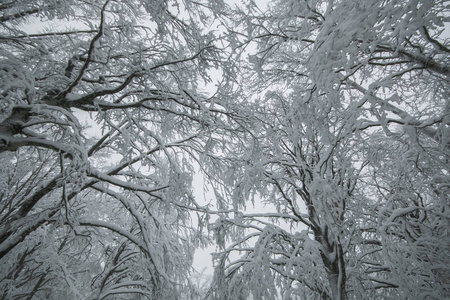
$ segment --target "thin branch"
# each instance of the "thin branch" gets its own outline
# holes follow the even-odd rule
[[[98,33],[94,36],[90,43],[87,58],[79,73],[77,77],[62,94],[64,97],[73,90],[74,87],[79,83],[90,63],[91,62],[93,53],[95,49],[95,43],[100,39],[103,34],[104,25],[105,19],[105,13],[106,7],[109,2],[109,0],[107,0],[104,4],[101,11],[101,19],[100,21]]]
[[[431,37],[426,27],[424,25],[421,29],[421,33],[425,36],[428,41],[433,44],[434,47],[438,50],[448,53],[450,53],[450,49],[445,46],[435,39]]]

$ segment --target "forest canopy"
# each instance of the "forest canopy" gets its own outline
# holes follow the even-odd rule
[[[450,296],[450,30],[450,1],[421,0],[374,1],[370,0],[279,0],[264,4],[255,1],[179,0],[65,0],[10,0],[0,5],[0,299],[444,299]],[[211,257],[215,272],[205,281],[192,264],[195,250],[207,247],[215,250]],[[204,197],[193,191],[202,186]]]

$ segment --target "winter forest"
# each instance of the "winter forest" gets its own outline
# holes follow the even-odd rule
[[[70,0],[0,0],[0,299],[101,300],[125,299],[186,300],[271,300],[450,299],[450,1],[446,0]],[[195,251],[211,264],[211,271],[196,268]]]

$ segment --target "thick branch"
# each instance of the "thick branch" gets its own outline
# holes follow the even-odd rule
[[[73,149],[64,145],[51,141],[40,138],[33,137],[19,138],[12,137],[0,134],[0,152],[7,151],[15,151],[21,147],[29,146],[40,147],[67,154],[73,157],[72,153],[74,148],[79,148],[78,150],[82,151],[83,150],[76,145],[71,145]]]
[[[407,51],[401,49],[396,51],[387,46],[378,45],[378,48],[387,51],[394,53],[396,52],[402,56],[407,58],[411,61],[416,63],[431,71],[450,77],[450,66],[441,64],[430,57],[417,53],[411,53]]]
[[[434,140],[439,143],[441,142],[441,137],[438,133],[437,130],[429,126],[423,126],[424,122],[421,121],[415,118],[410,115],[405,111],[378,97],[371,92],[360,85],[353,81],[347,80],[347,83],[362,93],[367,97],[369,97],[377,103],[382,107],[386,109],[399,116],[401,119],[400,123],[414,126],[418,130]],[[450,148],[450,144],[448,144],[443,146],[447,147],[445,148]],[[394,122],[391,119],[390,122]]]
[[[47,221],[47,220],[59,210],[59,208],[54,209],[42,212],[35,218],[27,221],[25,225],[12,234],[9,231],[6,239],[0,243],[0,260],[14,248],[18,244],[24,240],[30,233],[34,231]],[[2,236],[4,232],[2,227]]]
[[[17,19],[30,15],[38,13],[43,8],[35,8],[29,10],[17,13],[12,15],[8,15],[0,17],[0,23],[11,21]]]

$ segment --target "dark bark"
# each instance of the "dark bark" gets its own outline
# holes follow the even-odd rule
[[[10,116],[0,123],[0,135],[12,136],[21,132],[23,128],[25,123],[29,120],[30,114],[30,108],[18,107],[14,107],[11,112]]]
[[[41,9],[37,8],[33,8],[35,9],[32,9],[14,14],[0,17],[0,23],[2,23],[15,20],[21,18],[38,13]]]
[[[29,120],[30,116],[30,108],[18,107],[14,107],[11,112],[10,116],[8,117],[0,123],[0,152],[7,150],[9,142],[9,138],[10,138],[17,134],[22,132],[25,124]]]
[[[337,300],[346,300],[346,280],[345,263],[343,257],[342,245],[333,245],[333,251],[326,251],[329,253],[321,253],[322,259],[326,268],[329,282],[332,294],[332,299]],[[334,251],[336,251],[335,258],[334,260],[330,260],[329,255]]]
[[[325,231],[318,228],[313,229],[315,238],[322,246],[322,250],[320,254],[326,270],[329,284],[331,292],[331,299],[336,300],[346,300],[346,276],[344,255],[343,251],[342,246],[338,241],[330,241],[328,234],[328,229],[325,225]]]

